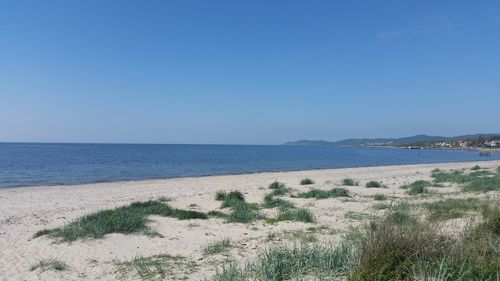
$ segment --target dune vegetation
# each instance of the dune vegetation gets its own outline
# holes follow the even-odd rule
[[[143,280],[161,280],[175,275],[186,279],[204,265],[216,266],[217,271],[204,279],[217,281],[234,280],[261,280],[265,281],[288,280],[344,280],[348,281],[403,280],[441,281],[464,280],[500,280],[500,205],[495,196],[500,189],[500,169],[473,168],[446,171],[435,169],[425,180],[420,179],[404,185],[393,184],[392,189],[365,190],[362,194],[340,187],[331,188],[291,187],[277,181],[271,183],[267,189],[260,187],[262,197],[248,196],[239,190],[219,191],[209,196],[218,207],[208,212],[173,208],[168,204],[170,200],[149,200],[89,214],[74,220],[58,228],[39,230],[34,237],[47,236],[61,242],[101,238],[111,233],[148,235],[153,238],[161,235],[148,225],[152,215],[183,220],[211,220],[244,231],[243,240],[221,237],[198,247],[199,259],[163,253],[147,256],[138,256],[130,260],[116,261],[117,274],[126,276],[132,274]],[[347,221],[349,226],[339,233],[334,226],[322,223],[325,213],[319,215],[317,205],[329,214],[331,203],[340,206],[342,216],[335,219]],[[59,259],[45,259],[32,266],[32,271],[64,271],[70,267]],[[253,257],[243,262],[234,259],[235,252],[240,252],[249,243],[260,246]],[[265,241],[250,237],[248,232],[262,229],[273,229],[276,225],[284,228],[264,233]],[[453,186],[452,197],[445,198],[441,185]],[[365,187],[388,188],[379,181],[368,181]],[[337,182],[339,186],[352,186],[358,184],[349,178]],[[203,206],[186,201],[183,205],[202,210]],[[196,228],[200,224],[190,223],[189,228]],[[457,220],[458,224],[446,224],[451,220]],[[333,244],[328,236],[335,236]],[[324,183],[330,187],[333,181]]]
[[[220,268],[212,280],[222,281],[229,280],[276,280],[331,279],[359,281],[364,280],[496,280],[500,277],[500,254],[500,209],[493,207],[484,210],[481,222],[465,229],[459,237],[451,237],[444,234],[440,225],[422,219],[411,212],[407,204],[389,209],[384,217],[374,220],[355,229],[344,235],[339,245],[333,246],[329,244],[305,244],[268,249],[253,261],[241,266],[234,264],[229,264]]]
[[[60,240],[66,242],[89,238],[102,238],[105,234],[116,233],[128,234],[141,232],[145,234],[155,233],[147,226],[149,215],[155,215],[176,218],[180,220],[199,219],[207,219],[208,215],[201,212],[189,210],[175,209],[164,203],[159,201],[150,200],[145,202],[136,202],[129,205],[113,209],[100,211],[95,213],[84,216],[59,228],[42,230],[35,233],[34,238],[46,235]]]

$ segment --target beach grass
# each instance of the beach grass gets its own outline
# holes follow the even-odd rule
[[[340,276],[342,271],[349,263],[349,252],[347,247],[341,247],[335,248],[325,245],[315,243],[310,245],[297,245],[290,247],[278,247],[267,250],[260,255],[258,259],[253,262],[247,264],[242,268],[233,263],[219,269],[212,280],[216,281],[243,280],[263,280],[267,281],[276,280],[301,280],[306,276],[323,276],[330,279],[336,276]]]
[[[362,221],[366,216],[367,215],[359,212],[349,211],[344,214],[344,218],[356,221]]]
[[[117,268],[117,272],[123,277],[132,272],[136,274],[142,280],[163,280],[168,277],[185,278],[191,273],[195,271],[199,265],[195,262],[186,260],[186,258],[181,256],[174,256],[167,254],[158,254],[160,255],[148,256],[149,257],[138,256],[129,261],[114,262]]]
[[[230,206],[231,210],[230,214],[226,216],[226,221],[233,223],[250,223],[256,220],[264,218],[259,213],[252,209],[251,205],[244,201],[234,200]]]
[[[316,183],[311,179],[309,178],[305,178],[300,181],[300,185],[308,185]]]
[[[224,192],[217,192],[216,195],[216,200],[221,201],[222,201],[221,209],[222,208],[226,208],[231,207],[234,205],[242,203],[240,202],[245,202],[245,198],[242,192],[238,191],[232,191],[228,193]]]
[[[287,209],[294,208],[295,206],[292,202],[279,198],[274,197],[272,193],[265,195],[264,200],[263,207],[266,208],[274,208]]]
[[[380,188],[384,187],[380,182],[376,181],[370,181],[365,184],[365,187],[370,188]]]
[[[427,210],[428,214],[430,220],[445,220],[462,217],[469,212],[474,211],[478,212],[479,211],[486,207],[488,203],[484,201],[477,198],[469,198],[465,199],[447,199],[434,202],[424,203],[422,206]]]
[[[268,186],[268,189],[282,189],[286,188],[285,184],[277,181],[276,181],[272,183]]]
[[[216,192],[216,200],[222,201],[221,208],[230,208],[231,212],[227,215],[222,216],[218,213],[219,217],[224,217],[227,222],[238,223],[249,223],[259,219],[264,218],[256,211],[260,208],[259,204],[253,203],[247,203],[244,196],[242,192],[236,190],[228,193],[224,192]]]
[[[414,186],[412,187],[407,191],[409,195],[416,195],[420,194],[429,193],[429,191],[425,186],[419,185],[421,186]]]
[[[228,251],[231,246],[231,242],[229,239],[225,238],[224,239],[210,243],[203,249],[203,253],[205,256],[219,254]]]
[[[301,193],[298,193],[297,196],[299,198],[307,198],[324,199],[332,197],[350,197],[349,193],[346,189],[342,188],[332,188],[334,189],[327,190],[313,189],[309,191]]]
[[[175,209],[160,201],[151,200],[144,202],[136,202],[129,205],[113,209],[100,211],[95,213],[84,216],[71,222],[60,228],[42,230],[35,233],[34,238],[45,235],[50,237],[59,239],[65,242],[69,242],[81,239],[91,239],[102,238],[107,234],[114,233],[129,234],[142,232],[147,233],[151,231],[147,225],[149,215],[156,215],[176,218],[180,220],[199,219],[208,219],[207,214],[201,212],[189,210]]]
[[[311,223],[311,222],[315,222],[315,218],[311,211],[307,209],[288,209],[286,210],[280,210],[276,219],[276,221],[295,221]]]
[[[387,200],[387,197],[383,194],[376,194],[373,196],[374,200],[378,201],[382,201]]]
[[[269,187],[267,188],[272,190],[271,195],[274,196],[282,196],[287,194],[291,192],[293,190],[290,188],[286,187],[286,185],[280,182],[275,181],[268,186]]]
[[[38,269],[42,271],[46,271],[50,270],[57,271],[63,271],[67,269],[68,267],[66,263],[65,262],[55,258],[51,258],[53,259],[42,259],[40,260],[29,269],[32,271],[34,271]]]
[[[267,241],[282,240],[288,240],[293,242],[308,243],[314,243],[318,241],[318,239],[316,233],[309,231],[305,231],[301,229],[297,230],[286,230],[280,233],[272,232],[267,234]]]
[[[219,211],[211,210],[213,211],[210,211],[206,214],[210,217],[221,218],[226,218],[227,216],[228,215],[224,213]]]
[[[403,280],[497,280],[500,275],[500,254],[500,209],[491,207],[483,211],[483,219],[481,223],[469,226],[457,236],[451,237],[441,230],[442,225],[423,220],[418,215],[411,213],[411,206],[404,202],[390,208],[383,218],[374,220],[350,231],[337,246],[331,244],[311,243],[288,246],[281,246],[267,249],[254,260],[242,266],[230,264],[219,269],[212,280],[348,280],[352,281]]]
[[[478,177],[471,181],[462,188],[463,191],[468,192],[481,192],[500,191],[500,173],[498,173],[494,176],[488,177]]]
[[[474,170],[473,172],[467,173],[463,171],[453,170],[448,172],[437,169],[433,170],[431,175],[433,178],[435,183],[441,183],[445,182],[456,183],[461,185],[463,191],[468,192],[483,192],[496,191],[500,190],[500,171],[493,172],[486,170]]]
[[[391,205],[386,203],[378,203],[373,205],[372,204],[372,208],[378,210],[383,210],[387,209],[391,207]]]
[[[406,202],[400,202],[399,204],[391,206],[391,208],[389,208],[388,212],[385,217],[386,222],[397,225],[412,225],[416,223],[417,221],[416,217],[413,213],[412,210],[412,206]]]
[[[360,184],[353,179],[351,178],[346,178],[342,180],[342,185],[347,186],[356,186]]]
[[[428,187],[434,186],[433,185],[433,183],[423,180],[419,180],[410,184],[404,185],[399,188],[403,189],[407,189],[408,191],[406,192],[410,195],[415,195],[419,194],[428,193]]]

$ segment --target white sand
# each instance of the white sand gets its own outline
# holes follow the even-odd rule
[[[364,213],[368,215],[377,215],[384,211],[375,211],[371,206],[376,203],[370,196],[379,193],[400,198],[408,197],[399,186],[421,179],[430,180],[430,170],[435,168],[448,169],[469,168],[477,164],[482,167],[493,168],[500,166],[500,161],[417,165],[318,170],[205,177],[79,185],[4,189],[0,190],[0,280],[116,280],[120,277],[114,262],[128,260],[136,256],[148,256],[164,253],[183,256],[199,265],[192,274],[188,275],[188,280],[202,280],[213,275],[215,269],[230,260],[243,261],[256,256],[259,251],[280,242],[268,242],[267,233],[281,233],[285,230],[302,229],[313,226],[325,226],[332,230],[320,236],[320,240],[338,241],[341,233],[359,222],[344,218],[345,213],[351,211]],[[360,182],[360,186],[347,187],[353,196],[352,201],[335,198],[320,200],[286,198],[299,206],[309,208],[315,215],[318,222],[314,224],[283,222],[271,226],[260,220],[252,224],[227,224],[222,219],[196,220],[179,220],[163,217],[152,217],[151,227],[160,233],[161,237],[149,237],[142,235],[111,234],[102,239],[79,241],[71,243],[56,243],[48,237],[32,238],[33,234],[40,229],[59,227],[85,214],[128,204],[132,202],[158,198],[164,196],[172,198],[170,205],[178,208],[189,209],[190,204],[198,204],[194,209],[206,212],[219,209],[220,202],[214,200],[215,191],[239,190],[245,193],[248,202],[261,202],[265,194],[270,191],[266,187],[276,179],[299,191],[306,191],[312,187],[299,185],[299,181],[307,176],[315,181],[314,187],[325,189],[340,186],[341,179],[349,177]],[[209,243],[224,238],[232,239],[234,245],[229,254],[203,257],[202,249]],[[31,271],[30,267],[38,261],[47,258],[57,258],[67,263],[70,269],[62,271]],[[364,184],[372,179],[383,182],[388,188],[365,188]],[[451,192],[450,196],[456,196],[457,187],[441,188],[437,192]],[[132,272],[120,278],[126,280],[138,280],[137,276]],[[183,277],[179,271],[167,280]],[[265,214],[273,215],[276,210],[263,210]],[[498,192],[492,192],[493,196],[498,196]]]

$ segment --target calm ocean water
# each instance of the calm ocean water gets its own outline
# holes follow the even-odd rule
[[[427,163],[468,161],[500,159],[500,153],[495,153],[490,157],[480,157],[477,152],[463,151],[428,150],[413,150],[389,148],[336,147],[249,145],[158,145],[136,144],[36,144],[0,143],[0,188],[27,186],[52,185],[63,185],[104,182],[212,175],[234,174],[270,171],[281,171],[313,169]]]

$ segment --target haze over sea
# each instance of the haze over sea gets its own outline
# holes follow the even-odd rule
[[[477,152],[454,150],[413,150],[394,148],[319,146],[251,145],[187,145],[165,144],[74,144],[0,143],[0,188],[49,185],[69,185],[90,183],[200,176],[315,169],[410,164],[455,162],[500,159],[500,153],[494,153],[489,157],[481,157]]]

